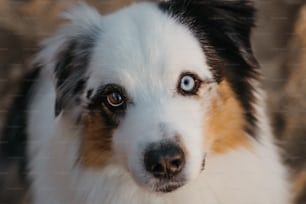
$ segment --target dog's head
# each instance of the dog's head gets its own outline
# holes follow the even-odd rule
[[[80,135],[79,164],[83,168],[101,170],[108,165],[118,165],[125,169],[140,186],[155,192],[170,192],[196,178],[204,168],[205,160],[212,154],[222,154],[234,148],[249,148],[251,137],[255,137],[256,123],[253,104],[255,99],[252,84],[257,75],[257,66],[250,47],[250,31],[253,24],[254,9],[248,0],[190,0],[184,1],[175,0],[159,3],[143,3],[133,5],[110,15],[102,16],[93,9],[81,4],[65,14],[72,22],[64,26],[60,32],[46,42],[38,58],[50,71],[55,81],[56,95],[55,117],[61,120],[70,120],[81,129]]]

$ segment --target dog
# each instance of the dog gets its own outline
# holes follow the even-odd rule
[[[3,134],[7,142],[3,150],[9,155],[18,150],[26,155],[24,165],[33,204],[123,204],[127,203],[142,204],[289,204],[290,198],[287,171],[282,162],[272,134],[265,108],[264,95],[259,83],[260,73],[259,66],[253,54],[250,41],[251,32],[254,25],[255,11],[253,3],[248,0],[172,0],[168,1],[136,3],[108,15],[102,15],[83,2],[71,7],[63,16],[70,21],[65,24],[51,37],[44,42],[35,60],[35,70],[27,76],[20,93],[8,115],[7,126],[19,124],[20,128],[5,128]]]

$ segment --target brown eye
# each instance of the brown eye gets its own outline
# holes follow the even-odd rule
[[[125,101],[124,100],[123,96],[118,92],[113,92],[109,94],[108,94],[106,98],[107,98],[107,101],[110,106],[114,107],[118,107],[124,104]]]

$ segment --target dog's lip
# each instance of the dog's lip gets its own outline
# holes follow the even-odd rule
[[[169,193],[174,191],[181,187],[186,183],[184,182],[171,182],[170,184],[164,183],[166,184],[158,185],[157,185],[155,189],[154,190],[154,191],[162,193]]]

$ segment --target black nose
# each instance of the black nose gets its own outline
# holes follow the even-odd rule
[[[162,144],[158,144],[150,145],[150,146],[147,150],[144,155],[144,163],[146,170],[152,174],[155,177],[160,179],[171,178],[181,172],[185,164],[185,158],[184,153],[181,148],[177,145],[172,143],[160,143]]]

